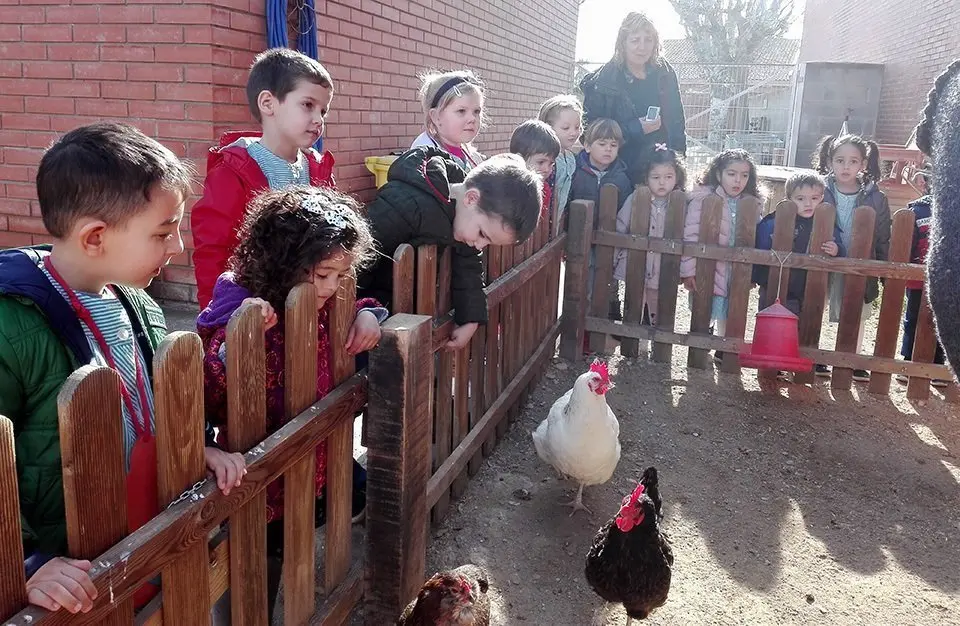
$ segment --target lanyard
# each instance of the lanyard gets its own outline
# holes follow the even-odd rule
[[[119,373],[119,369],[107,341],[95,322],[91,313],[82,303],[73,289],[65,283],[48,256],[44,260],[44,267],[62,288],[67,295],[69,301],[80,321],[84,323],[91,332],[109,366]],[[138,420],[131,395],[125,384],[121,381],[120,390],[122,398],[132,421],[135,433],[138,439],[145,436],[150,438],[149,418],[150,412],[145,379],[138,354],[136,337],[132,336],[133,352],[136,376],[136,382],[139,393],[141,407],[140,420]]]

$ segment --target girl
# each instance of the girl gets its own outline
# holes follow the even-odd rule
[[[333,389],[329,323],[331,304],[342,280],[372,258],[373,242],[366,222],[359,215],[359,206],[353,199],[330,188],[293,187],[267,192],[253,200],[239,232],[239,244],[228,266],[232,269],[217,280],[211,303],[199,316],[196,324],[204,345],[205,402],[210,420],[224,430],[227,408],[226,363],[226,326],[232,314],[246,301],[260,305],[265,319],[267,402],[267,435],[274,432],[287,421],[284,408],[284,310],[286,298],[293,287],[305,281],[315,284],[317,295],[318,335],[318,360],[317,398],[322,398]],[[283,549],[283,478],[267,486],[268,602],[271,615],[279,586]],[[388,313],[371,299],[358,301],[356,318],[344,348],[353,355],[373,348],[381,338],[379,325]],[[317,446],[316,454],[317,527],[323,525],[325,513],[324,493],[326,445]],[[360,515],[366,495],[358,477],[360,467],[355,464],[354,515]]]
[[[686,191],[686,170],[682,159],[679,154],[667,148],[665,144],[656,144],[651,156],[644,160],[642,175],[646,185],[650,189],[652,200],[649,231],[650,238],[663,238],[664,228],[669,194],[675,190]],[[661,254],[648,252],[646,260],[645,286],[643,302],[643,316],[642,323],[656,326]],[[617,231],[623,233],[628,232],[631,220],[634,194],[630,194],[617,214]],[[617,282],[626,280],[627,250],[617,249],[615,253],[614,277]],[[616,307],[619,313],[620,303],[617,295]]]
[[[423,76],[419,96],[425,116],[425,130],[412,143],[411,148],[422,146],[433,146],[447,151],[465,171],[469,171],[484,158],[473,148],[472,143],[477,136],[484,121],[483,114],[484,97],[483,84],[469,69],[442,73],[431,73]]]
[[[827,177],[823,201],[836,206],[836,220],[841,230],[843,246],[849,251],[852,242],[854,209],[861,206],[871,206],[876,212],[873,249],[871,258],[885,261],[888,257],[891,228],[891,215],[887,198],[877,185],[881,177],[878,146],[872,141],[868,141],[859,136],[844,133],[836,137],[830,136],[824,137],[812,159],[813,168]],[[872,303],[879,295],[879,282],[877,278],[868,278],[861,316],[860,329],[857,340],[857,352],[862,346],[866,322],[872,312]],[[831,274],[829,289],[830,311],[829,322],[839,322],[844,280],[843,274]],[[864,382],[869,380],[870,374],[864,370],[855,370],[853,378],[857,381]],[[817,365],[816,374],[827,377],[830,373],[829,367]]]
[[[574,95],[560,95],[549,99],[541,106],[538,118],[553,128],[561,142],[561,152],[555,163],[554,173],[550,181],[555,199],[556,210],[553,214],[553,234],[556,235],[561,231],[569,196],[573,175],[576,168],[576,156],[574,149],[578,142],[583,130],[582,120],[583,116],[583,109],[579,100]]]
[[[736,230],[738,201],[743,197],[751,196],[762,200],[755,163],[749,153],[741,149],[733,149],[722,152],[715,156],[698,182],[699,186],[692,191],[687,210],[684,231],[684,242],[698,242],[703,201],[713,193],[724,199],[718,245],[734,247]],[[711,316],[714,331],[719,335],[724,335],[728,309],[729,282],[731,277],[730,264],[726,262],[717,262],[713,283],[713,300]],[[695,280],[696,268],[696,258],[682,257],[680,275],[685,287],[692,292],[700,288],[709,288],[709,285],[697,285]],[[723,353],[717,352],[715,357],[720,358]]]

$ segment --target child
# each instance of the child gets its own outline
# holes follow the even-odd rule
[[[760,199],[761,195],[755,164],[750,154],[740,148],[721,152],[714,157],[698,182],[698,187],[692,191],[687,210],[684,231],[684,242],[699,242],[703,201],[710,196],[716,194],[724,200],[719,233],[718,245],[733,247],[735,242],[738,203],[741,198],[751,196]],[[711,313],[712,329],[719,335],[724,336],[729,303],[728,299],[731,274],[729,262],[718,261],[716,265],[712,286],[713,299]],[[696,259],[692,257],[682,257],[680,275],[685,287],[691,292],[701,289],[710,289],[712,285],[697,285],[696,280]],[[722,352],[715,352],[716,359],[722,358]]]
[[[468,172],[482,161],[483,157],[472,145],[483,125],[484,87],[482,81],[469,70],[462,70],[442,73],[430,73],[421,77],[422,82],[419,95],[425,118],[425,130],[413,141],[411,148],[430,146],[447,151],[458,165]]]
[[[555,161],[560,154],[561,146],[560,141],[552,128],[544,122],[537,120],[527,120],[516,127],[511,136],[510,143],[510,152],[519,156],[525,160],[527,168],[540,175],[543,181],[542,191],[543,197],[541,212],[541,218],[549,215],[549,211],[552,193],[548,180],[553,172]]]
[[[667,148],[665,144],[656,144],[650,157],[643,159],[642,176],[651,193],[652,202],[648,235],[652,238],[662,238],[664,234],[665,220],[670,192],[675,190],[686,191],[686,172],[683,161],[679,154]],[[642,323],[656,326],[661,256],[659,253],[648,252],[646,259],[645,282]],[[625,201],[617,215],[617,232],[627,233],[631,222],[634,194],[630,194]],[[628,250],[616,248],[615,257],[614,278],[618,281],[624,281],[626,277]],[[616,306],[619,314],[619,299]]]
[[[817,206],[823,202],[825,184],[821,177],[812,173],[798,172],[790,176],[785,183],[785,191],[787,198],[797,206],[797,215],[794,231],[793,252],[809,254],[822,254],[832,257],[842,256],[846,254],[839,225],[835,224],[833,241],[825,242],[820,250],[810,250],[810,238],[812,234],[814,213]],[[785,295],[781,293],[781,304],[796,315],[800,315],[806,284],[806,270],[791,269]],[[776,210],[762,218],[756,228],[756,249],[772,250]],[[766,291],[770,272],[780,271],[765,265],[754,265],[752,273],[752,282],[760,286],[759,295],[761,307],[769,304]]]
[[[372,239],[355,200],[331,189],[292,186],[281,190],[267,192],[253,200],[239,234],[240,242],[230,262],[230,270],[218,279],[211,304],[198,316],[197,325],[204,344],[205,399],[208,414],[213,422],[222,427],[226,424],[227,407],[226,364],[226,327],[231,316],[244,302],[253,302],[261,306],[266,321],[267,381],[267,435],[272,434],[287,421],[284,402],[284,306],[290,290],[299,283],[309,281],[316,285],[318,318],[317,397],[322,398],[333,389],[329,316],[332,302],[342,280],[372,257]],[[268,585],[270,614],[272,614],[282,570],[283,540],[283,478],[267,486]],[[375,346],[380,338],[379,324],[386,319],[388,313],[373,300],[358,300],[356,317],[345,349],[350,355],[364,352]],[[325,520],[324,490],[326,474],[326,445],[320,445],[316,451],[316,525],[321,527]],[[355,485],[354,516],[362,512],[365,496]]]
[[[390,168],[387,182],[381,187],[375,200],[367,206],[367,216],[380,253],[372,267],[358,277],[358,291],[363,296],[375,298],[389,308],[393,289],[393,255],[400,244],[452,246],[452,299],[456,326],[446,346],[451,351],[466,346],[479,325],[488,319],[481,252],[488,245],[508,246],[525,241],[536,228],[541,205],[541,179],[526,168],[522,158],[509,154],[497,155],[481,163],[467,174],[447,152],[433,147],[417,147],[399,157]]]
[[[16,440],[20,511],[29,603],[54,611],[63,608],[72,613],[89,611],[97,593],[89,577],[90,561],[61,557],[68,549],[58,424],[58,394],[68,377],[83,364],[111,367],[120,374],[127,475],[128,531],[133,532],[157,513],[158,505],[151,363],[155,352],[166,333],[164,314],[144,290],[173,257],[184,251],[179,231],[192,173],[174,154],[130,125],[103,122],[81,127],[62,135],[41,158],[37,174],[37,193],[43,222],[54,241],[52,245],[0,251],[0,413],[13,421]],[[238,484],[245,470],[242,455],[230,455],[213,447],[210,428],[204,457],[225,494]],[[156,589],[137,594],[138,605],[146,601]]]
[[[219,146],[210,150],[203,196],[192,210],[191,227],[195,245],[193,256],[200,309],[210,302],[214,283],[226,268],[228,259],[238,244],[237,231],[243,219],[248,204],[256,194],[266,189],[278,189],[291,184],[334,186],[333,170],[334,158],[328,151],[321,155],[311,147],[323,135],[325,120],[330,107],[334,90],[331,76],[320,63],[296,51],[284,48],[274,48],[258,55],[251,68],[246,88],[248,104],[253,117],[262,127],[262,134],[232,132],[222,135]]]
[[[576,154],[572,151],[579,140],[583,130],[582,124],[583,107],[575,95],[560,95],[549,99],[542,105],[539,114],[539,119],[551,126],[560,140],[561,152],[555,163],[554,174],[552,180],[552,194],[556,202],[556,210],[553,216],[554,223],[552,231],[554,235],[558,234],[566,211],[574,171],[576,167]]]
[[[577,166],[572,178],[570,200],[590,200],[599,204],[600,190],[603,185],[610,184],[616,185],[619,191],[617,207],[621,207],[626,197],[632,193],[633,187],[630,181],[625,163],[618,158],[619,148],[623,141],[623,136],[619,125],[615,121],[608,119],[598,119],[587,127],[584,137],[584,148],[577,157]],[[598,205],[595,210],[595,224],[599,216]]]
[[[857,207],[870,205],[876,212],[876,217],[871,259],[886,261],[888,257],[891,229],[891,215],[887,198],[877,185],[881,176],[878,145],[855,135],[845,134],[837,137],[827,136],[822,140],[813,158],[813,166],[820,174],[827,175],[824,201],[836,207],[837,222],[843,235],[843,245],[848,251],[852,242],[854,212]],[[856,347],[858,353],[862,346],[866,323],[872,312],[872,303],[879,295],[879,282],[877,278],[868,278]],[[829,296],[830,306],[830,322],[839,322],[840,308],[843,294],[844,278],[843,274],[832,274],[830,278]],[[861,382],[868,382],[870,375],[868,371],[856,369],[852,379]],[[830,372],[827,366],[817,365],[816,370],[817,375],[828,376]]]

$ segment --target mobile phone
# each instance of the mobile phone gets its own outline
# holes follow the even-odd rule
[[[660,113],[660,106],[649,106],[646,116],[646,121],[655,121],[659,117]]]

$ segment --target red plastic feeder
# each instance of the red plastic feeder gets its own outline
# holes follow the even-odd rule
[[[797,372],[809,372],[813,367],[813,361],[799,356],[798,317],[781,304],[778,298],[774,304],[757,313],[753,344],[745,344],[746,352],[739,355],[740,366],[750,368]]]

